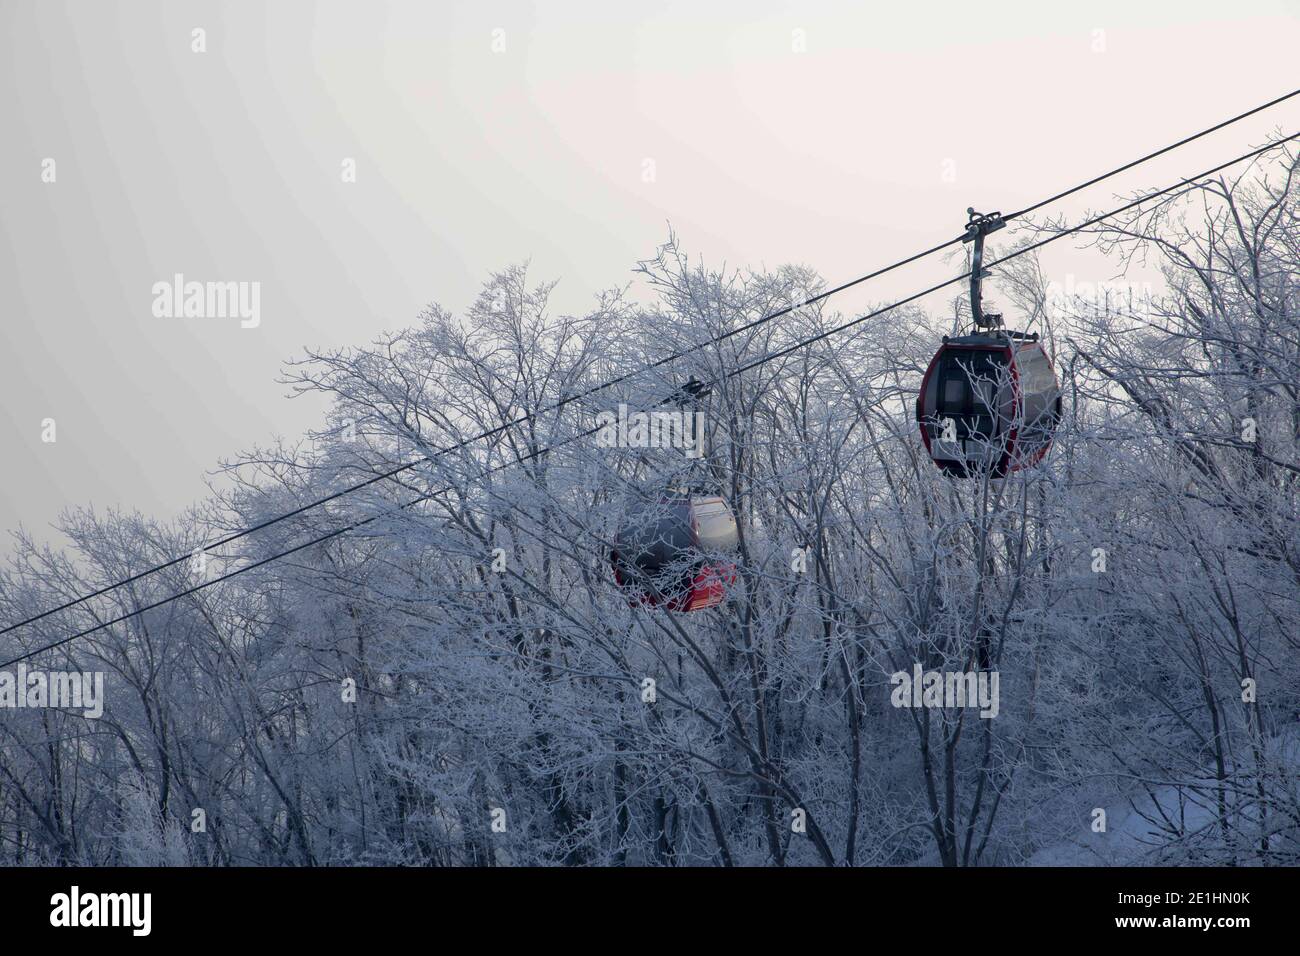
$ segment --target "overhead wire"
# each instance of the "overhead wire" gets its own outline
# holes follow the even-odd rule
[[[964,234],[935,245],[717,335],[670,354],[646,366],[642,366],[482,432],[449,445],[257,523],[168,560],[1,628],[1,636],[190,560],[194,554],[212,551],[279,523],[396,476],[439,457],[463,449],[565,407],[722,342],[960,243]],[[1216,124],[1002,218],[1007,221],[1024,216],[1047,205],[1299,95],[1300,88]],[[1108,217],[1117,214],[1196,179],[1208,175],[1295,138],[1294,134],[1138,201],[1026,247],[1003,258],[986,264],[988,269]],[[825,331],[809,340],[809,344],[969,277],[969,271],[832,330]],[[796,345],[772,356],[778,357],[802,346]],[[753,362],[738,371],[755,367]]]
[[[48,651],[252,570],[330,540],[455,489],[453,485],[414,498],[394,508],[367,517],[199,584],[25,653],[0,664],[1,669]],[[1063,228],[1044,238],[988,263],[989,268],[1004,263],[1132,209],[1183,187],[1193,187],[1196,182],[1246,160],[1300,138],[1299,131],[1253,150],[1157,191],[1145,194],[1125,204],[1072,226]],[[967,272],[931,286],[926,289],[799,341],[775,352],[767,353],[724,374],[717,381],[726,380],[863,323],[969,277]],[[603,426],[597,426],[496,466],[477,477],[482,477],[544,455],[555,449],[596,433]],[[664,404],[671,399],[666,398],[657,404]]]

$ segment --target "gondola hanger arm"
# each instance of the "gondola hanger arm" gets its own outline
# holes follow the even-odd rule
[[[974,322],[976,329],[990,329],[1002,326],[1002,315],[997,313],[985,313],[982,304],[981,281],[991,273],[983,267],[983,253],[985,236],[1004,227],[1006,223],[1000,212],[994,212],[986,214],[977,212],[973,207],[968,207],[968,221],[965,234],[962,238],[962,243],[973,242],[973,248],[970,275],[970,303]]]

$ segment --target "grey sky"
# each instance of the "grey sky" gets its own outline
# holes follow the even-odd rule
[[[529,257],[536,279],[560,278],[556,307],[581,310],[598,289],[630,280],[629,269],[664,239],[669,220],[691,252],[731,265],[811,264],[832,281],[851,277],[956,233],[967,205],[1011,210],[1297,86],[1298,2],[1180,2],[1063,4],[657,3],[218,3],[0,0],[0,357],[0,447],[6,449],[0,529],[22,523],[40,535],[64,506],[91,503],[169,516],[204,494],[203,475],[220,458],[279,434],[292,438],[319,420],[321,405],[286,399],[276,370],[305,345],[363,343],[381,330],[409,324],[428,301],[463,309],[489,271]],[[1164,184],[1247,149],[1273,128],[1300,129],[1300,104],[1286,104],[1060,207],[1065,214],[1106,204],[1114,190]],[[237,319],[166,319],[153,316],[151,285],[181,272],[189,279],[261,282],[261,325],[242,330]],[[844,298],[845,311],[929,284],[952,269],[937,260]],[[1103,278],[1087,258],[1056,250],[1044,262],[1061,273]],[[340,182],[343,157],[357,159],[357,183]],[[56,418],[58,442],[41,443],[41,421]],[[206,29],[207,53],[191,52],[193,28]],[[41,182],[43,159],[56,160],[57,182]]]

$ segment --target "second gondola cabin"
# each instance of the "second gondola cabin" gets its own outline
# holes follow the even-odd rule
[[[1061,415],[1061,393],[1051,359],[1037,336],[996,331],[946,338],[925,372],[916,405],[916,417],[927,453],[942,471],[957,478],[986,473],[998,478],[1035,464],[1047,453]]]
[[[734,514],[721,496],[699,494],[668,495],[636,513],[618,529],[611,558],[616,582],[623,588],[632,606],[645,605],[687,612],[715,607],[724,600],[728,586],[736,581],[736,566],[729,556],[738,547],[738,530]]]

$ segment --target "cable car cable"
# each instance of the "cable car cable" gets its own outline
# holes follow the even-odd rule
[[[194,550],[205,552],[225,546],[251,534],[412,469],[423,463],[464,448],[475,442],[494,437],[510,429],[589,397],[737,335],[933,254],[962,241],[959,236],[808,298],[798,304],[788,306],[701,343],[692,346],[560,400],[549,406],[526,414],[481,433],[436,450],[429,454],[307,503],[287,512],[240,530]],[[191,558],[193,552],[172,559],[0,629],[1,635],[33,623],[181,563]]]
[[[1017,258],[1066,236],[1075,233],[1151,200],[1165,195],[1180,187],[1186,186],[1235,164],[1254,157],[1300,137],[1300,131],[1275,141],[1160,190],[1143,196],[1122,206],[1062,230],[985,264],[985,268],[990,268]],[[879,309],[827,330],[777,352],[768,354],[733,371],[728,376],[736,374],[785,355],[892,310],[945,287],[969,278],[972,272],[968,271]]]
[[[239,575],[363,527],[383,517],[388,517],[422,502],[454,490],[457,486],[449,486],[417,497],[394,508],[378,512],[366,518],[338,528],[288,549],[258,560],[212,579],[85,629],[70,636],[27,652],[1,664],[1,670],[49,650],[55,649],[83,637],[202,590],[213,585],[229,580]],[[481,477],[545,454],[557,447],[597,433],[599,426],[578,434],[555,444],[513,459],[486,471]]]
[[[539,416],[557,410],[713,345],[919,260],[961,242],[964,236],[958,236],[813,296],[796,305],[788,306],[708,340],[667,356],[653,363],[594,386],[537,411],[529,413],[482,433],[437,450],[429,455],[379,474],[197,548],[201,552],[217,549],[256,532],[407,471],[426,461],[464,448],[474,442],[493,437]],[[1300,95],[1300,90],[1295,90],[1062,192],[1002,218],[1006,221],[1023,216],[1040,208],[1273,106]],[[0,629],[0,636],[33,623],[181,563],[191,557],[193,553],[179,556]]]
[[[2,669],[95,632],[242,574],[369,524],[376,520],[452,490],[453,486],[420,496],[399,506],[342,527],[193,587],[41,647],[31,650],[0,665]],[[1297,132],[1183,180],[1169,187],[1146,195],[1106,213],[1072,226],[994,261],[990,265],[1006,262],[1145,202],[1168,194],[1181,186],[1186,186],[1235,164],[1254,157],[1300,137]],[[969,273],[965,273],[850,321],[805,339],[777,352],[768,354],[728,372],[722,378],[728,379],[892,310],[930,293],[968,278]],[[598,426],[490,469],[483,474],[490,474],[541,455],[599,431]],[[664,399],[659,405],[672,399]]]
[[[1059,200],[1173,150],[1278,104],[1300,95],[1300,88],[1254,108],[1162,148],[1104,174],[1096,177],[1004,217],[1005,220],[1021,217]]]
[[[25,653],[1,664],[0,671],[27,659],[209,587],[369,524],[455,488],[451,487],[419,496],[397,507],[344,526],[301,544],[180,592]],[[1154,199],[1168,194],[1233,165],[1300,138],[1300,132],[1296,132],[1157,191],[1147,194],[1108,212],[1067,228],[991,262],[989,267],[1006,262]],[[729,379],[909,303],[926,295],[968,278],[968,271],[924,290],[752,361],[727,372],[720,380]],[[600,425],[492,468],[483,474],[491,474],[539,456],[599,431]],[[672,400],[671,396],[656,404],[664,404]]]

